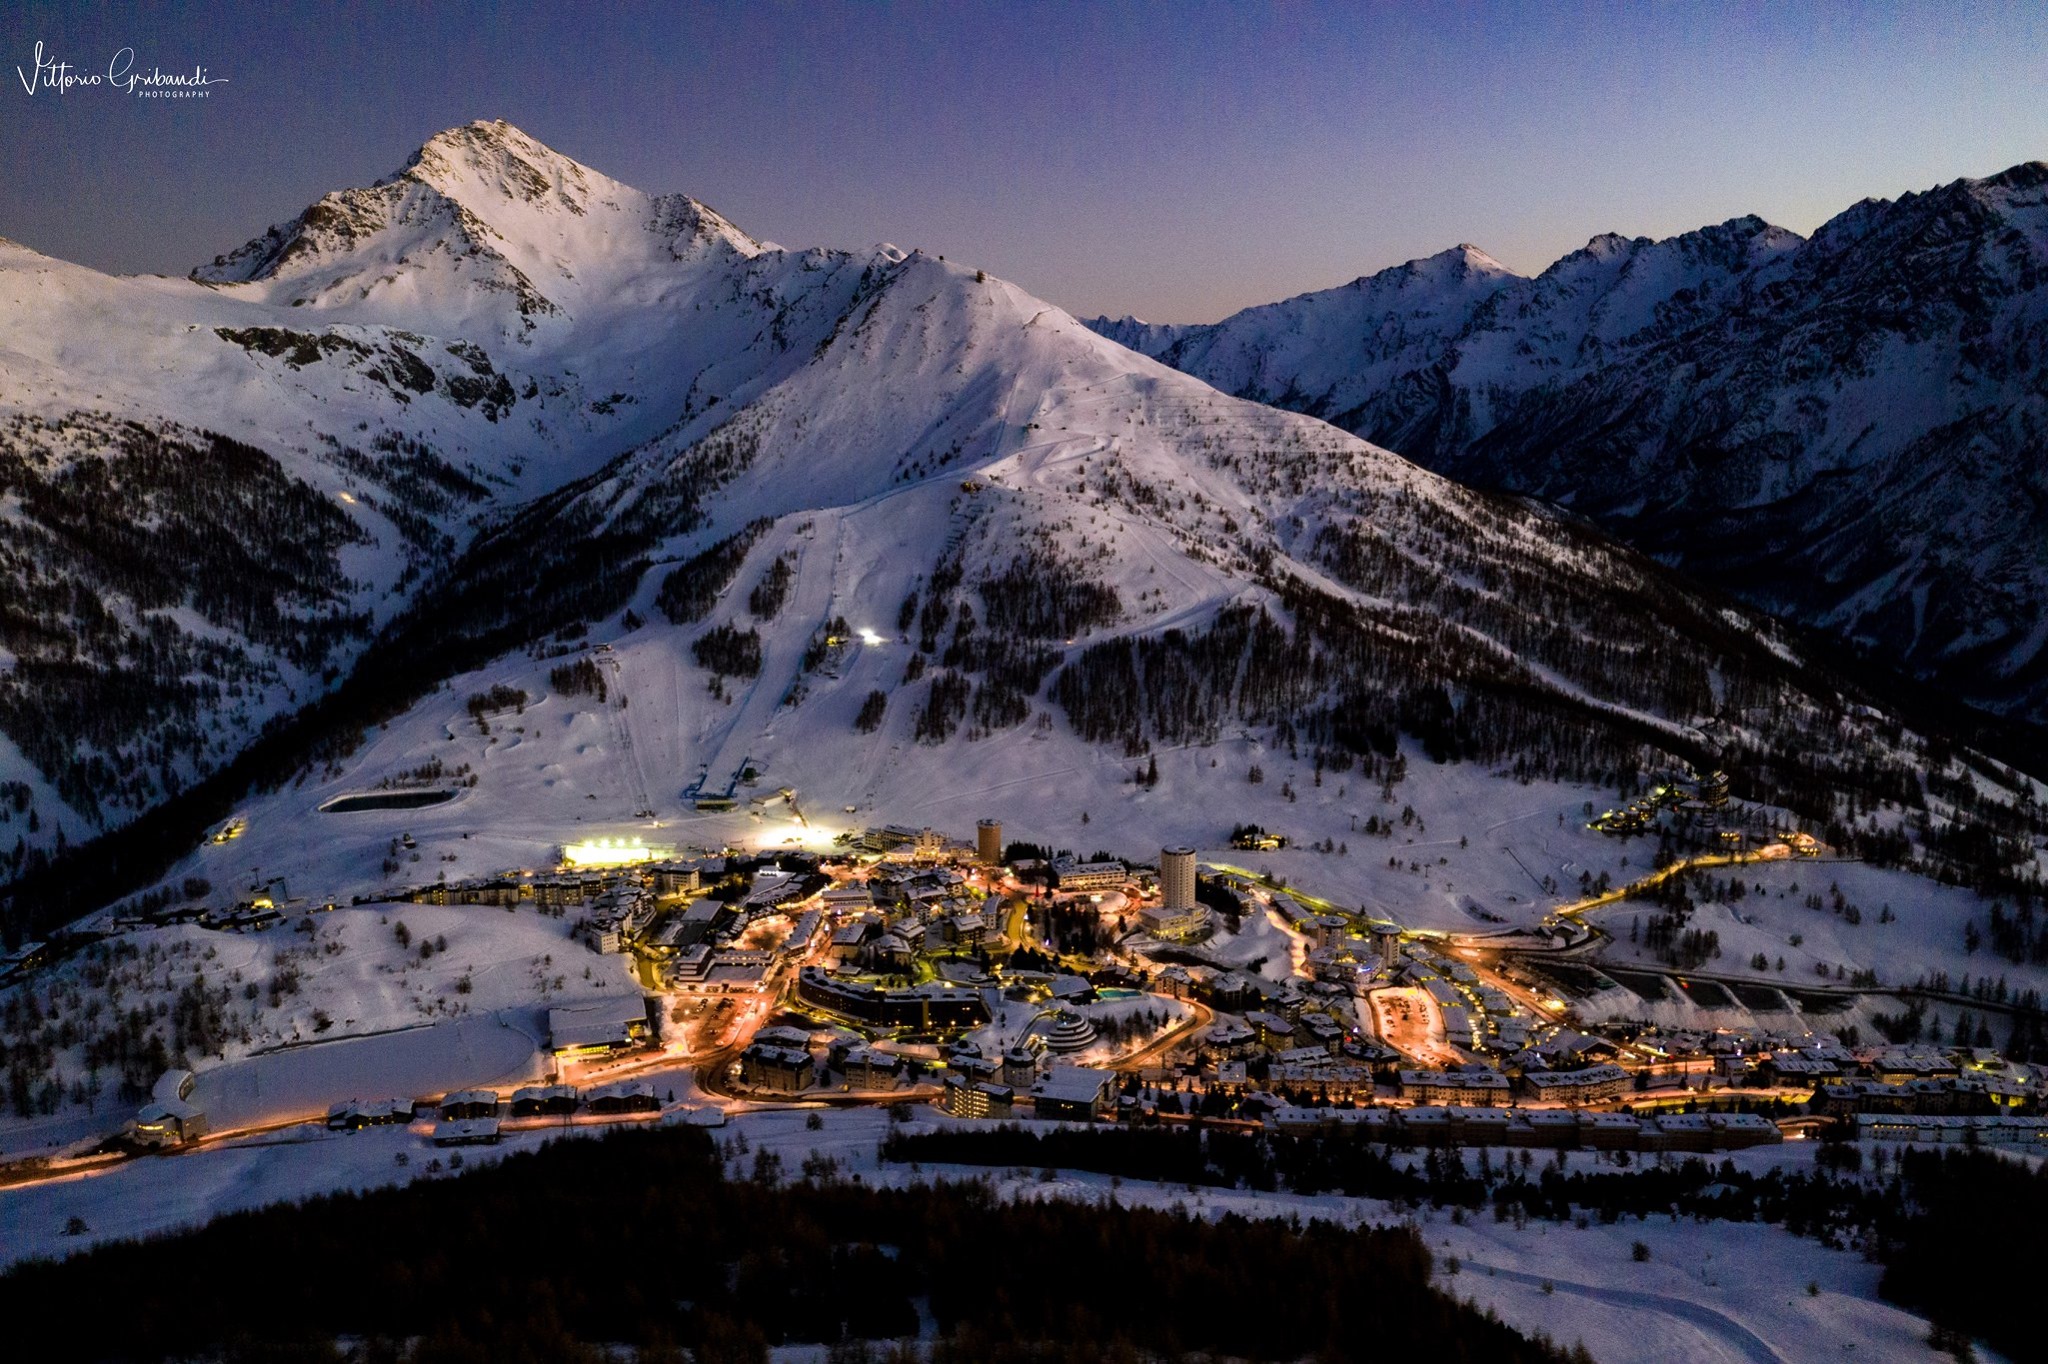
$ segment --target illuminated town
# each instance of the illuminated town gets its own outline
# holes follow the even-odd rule
[[[2048,280],[2048,8],[1245,3],[651,5],[124,6],[13,6],[0,234],[0,1290],[22,1356],[119,1364],[1796,1364],[1825,1359],[2010,1364],[2042,1356],[2034,1281],[2048,1213]]]
[[[1394,1144],[1714,1152],[1808,1138],[1834,1124],[1908,1141],[2048,1146],[2041,1073],[1960,1035],[1956,1045],[1849,1045],[1828,1032],[1590,1022],[1576,1006],[1611,991],[1650,1001],[1666,992],[1790,1011],[1790,1000],[1714,972],[1605,962],[1590,912],[1645,899],[1673,876],[1733,865],[1821,861],[1827,849],[1803,832],[1763,841],[1723,829],[1728,779],[1720,773],[1657,787],[1620,829],[1612,811],[1586,822],[1597,834],[1642,834],[1672,811],[1700,849],[1630,883],[1558,905],[1533,929],[1421,930],[1313,895],[1243,864],[1285,846],[1285,837],[1244,825],[1217,855],[1185,847],[1077,855],[1017,839],[993,818],[966,832],[887,824],[751,850],[681,848],[632,833],[565,843],[555,865],[407,888],[347,907],[255,892],[231,909],[142,913],[118,924],[114,938],[189,921],[215,933],[313,933],[324,916],[374,913],[406,943],[404,906],[447,908],[488,923],[493,911],[550,919],[567,932],[558,971],[580,953],[620,966],[625,987],[606,1002],[530,1002],[543,1036],[528,1083],[420,1096],[335,1095],[324,1119],[334,1129],[401,1122],[442,1145],[488,1143],[539,1120],[683,1117],[702,1123],[765,1105],[929,1106],[954,1118],[1169,1124],[1218,1121],[1289,1132],[1340,1124]],[[97,1161],[225,1136],[196,1097],[193,1072],[173,1067]],[[25,979],[57,958],[48,944],[10,956],[8,971]],[[211,836],[217,846],[243,835],[240,818]],[[1826,986],[1804,997],[1809,1012],[1826,1009]],[[264,1128],[306,1116],[268,1110]]]

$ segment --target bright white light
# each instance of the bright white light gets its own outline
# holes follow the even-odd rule
[[[641,839],[601,838],[565,846],[563,850],[563,860],[566,864],[582,866],[598,866],[621,865],[655,860],[671,855],[672,850],[648,846]]]
[[[337,495],[341,501],[350,505],[355,505],[357,500],[349,493],[345,491],[339,491]]]
[[[871,629],[862,626],[857,632],[862,644],[866,646],[878,646],[884,642],[883,637],[878,634]]]

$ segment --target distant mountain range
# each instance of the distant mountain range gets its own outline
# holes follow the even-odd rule
[[[1864,200],[1805,238],[1748,216],[1662,241],[1601,235],[1530,280],[1468,246],[1201,326],[1166,327],[1098,317],[1095,330],[1239,396],[1317,416],[1466,484],[1541,497],[1578,513],[1702,581],[1853,642],[1878,659],[1985,706],[2048,719],[2048,164],[2034,163],[1891,201]]]
[[[662,807],[696,767],[844,750],[834,780],[940,760],[934,751],[1026,727],[1083,755],[1248,735],[1391,784],[1408,750],[1523,776],[1615,786],[1679,762],[1739,764],[1752,791],[1832,819],[1836,790],[1921,761],[1851,682],[1809,665],[1775,625],[1544,508],[1468,489],[1322,422],[1234,397],[1109,341],[1006,282],[913,251],[788,250],[755,240],[698,202],[625,187],[498,122],[443,132],[383,183],[335,193],[183,279],[109,277],[5,244],[0,257],[0,879],[34,876],[54,851],[126,824],[222,773],[210,795],[143,839],[158,856],[253,783],[340,771],[367,727],[405,714],[455,674],[610,641],[665,678],[658,708],[634,707],[638,749],[669,755],[634,803]],[[1466,250],[1178,338],[1166,354],[1227,388],[1364,427],[1471,478],[1536,448],[1553,452],[1534,490],[1714,530],[1726,560],[1688,565],[1781,606],[1827,587],[1814,562],[1911,577],[1916,647],[2021,617],[2042,547],[2018,543],[2022,497],[1987,485],[2031,405],[1978,419],[1984,490],[1935,479],[1917,501],[1884,480],[1953,463],[1957,436],[1917,460],[1879,452],[1878,418],[1916,408],[1903,328],[1940,354],[1950,308],[1874,278],[1831,314],[1811,294],[1848,289],[1813,253],[1905,270],[1844,225],[1808,244],[1749,221],[1661,245],[1606,240],[1529,282]],[[1859,557],[1814,530],[1773,529],[1671,494],[1665,449],[1677,424],[1697,431],[1696,487],[1748,486],[1788,526],[1861,495],[1898,534]],[[2013,371],[2006,301],[2035,297],[2002,274],[1971,364]],[[1949,196],[2015,215],[2039,182],[2016,177]],[[1773,330],[1797,372],[1759,368],[1741,307]],[[2017,272],[2038,238],[1955,248]],[[1778,597],[1763,591],[1766,539],[1793,534]],[[2005,596],[1956,589],[1961,541]],[[1710,401],[1685,387],[1710,368],[1738,388]],[[1607,471],[1599,496],[1561,483],[1595,462]],[[1740,462],[1706,443],[1751,431]],[[1564,438],[1597,420],[1602,452]],[[96,875],[130,854],[112,843],[92,863]],[[1775,433],[1798,408],[1806,444]],[[1865,476],[1823,478],[1853,456]]]

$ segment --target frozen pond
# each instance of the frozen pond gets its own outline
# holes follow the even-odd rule
[[[340,796],[319,806],[322,813],[348,813],[383,810],[406,810],[423,808],[444,803],[454,798],[455,792],[450,790],[433,790],[429,791],[401,791],[366,793]]]

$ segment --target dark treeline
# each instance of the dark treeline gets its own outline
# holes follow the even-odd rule
[[[593,659],[584,658],[571,663],[559,664],[549,670],[549,684],[557,694],[565,696],[591,695],[601,704],[608,698],[608,687],[601,668]]]
[[[728,676],[751,678],[759,674],[762,664],[761,639],[758,629],[751,627],[742,632],[729,622],[709,629],[693,643],[692,649],[696,662],[719,677]]]
[[[971,685],[963,675],[949,669],[940,672],[933,677],[924,705],[917,712],[913,728],[918,743],[941,744],[950,737],[967,711]]]
[[[2032,1358],[2039,1339],[2034,1261],[2016,1248],[2031,1244],[2048,1213],[2048,1170],[1979,1149],[1899,1150],[1823,1141],[1812,1172],[1773,1167],[1757,1172],[1694,1155],[1678,1158],[1609,1153],[1598,1166],[1583,1152],[1561,1169],[1561,1153],[1503,1149],[1431,1150],[1416,1162],[1352,1129],[1288,1136],[1194,1128],[1034,1129],[1004,1127],[889,1135],[881,1152],[891,1162],[1033,1169],[1067,1169],[1188,1186],[1340,1193],[1525,1225],[1529,1221],[1615,1223],[1652,1217],[1773,1224],[1836,1248],[1860,1248],[1887,1266],[1879,1289],[1885,1297],[1931,1318],[1950,1345],[1980,1336],[2013,1359]],[[1975,1244],[1989,1253],[1958,1253]]]
[[[863,700],[855,721],[855,729],[861,733],[872,733],[879,728],[886,714],[887,693],[877,689],[869,692]]]
[[[369,616],[353,608],[339,553],[371,538],[339,508],[259,449],[216,435],[77,414],[55,422],[17,415],[0,434],[0,500],[17,500],[21,515],[0,519],[0,649],[14,657],[0,675],[0,727],[74,809],[89,816],[140,809],[179,788],[182,773],[222,759],[223,736],[207,722],[216,712],[282,683],[276,660],[317,675],[369,634]],[[166,612],[187,609],[232,638],[211,638],[182,627]],[[0,861],[0,876],[24,871],[27,857]]]
[[[498,682],[485,691],[473,694],[466,703],[466,709],[473,718],[480,719],[491,713],[509,710],[522,711],[530,697],[523,689]]]
[[[1871,1215],[1862,1202],[1825,1175],[1790,1174],[1776,1168],[1757,1175],[1692,1155],[1656,1164],[1656,1157],[1619,1155],[1633,1169],[1586,1169],[1590,1154],[1577,1152],[1578,1170],[1559,1169],[1554,1152],[1495,1149],[1427,1151],[1419,1161],[1355,1128],[1336,1127],[1299,1136],[1189,1126],[1037,1130],[1015,1126],[890,1135],[881,1148],[885,1161],[1071,1170],[1184,1185],[1372,1198],[1412,1208],[1498,1209],[1495,1216],[1564,1222],[1584,1214],[1608,1223],[1653,1213],[1784,1224],[1801,1234],[1841,1239]]]
[[[926,657],[936,655],[943,670],[933,676],[925,698],[914,713],[914,735],[921,743],[943,743],[962,729],[970,742],[1029,720],[1032,700],[1062,658],[1056,646],[1095,626],[1115,620],[1122,610],[1115,588],[1091,580],[1081,568],[1047,545],[1014,556],[1007,564],[974,581],[968,595],[963,562],[957,550],[942,557],[922,590],[913,587],[899,609],[898,628],[918,630],[917,649],[905,673],[905,686],[924,679]],[[973,599],[981,602],[982,615],[977,617]]]
[[[1808,1190],[1775,1170],[1761,1177],[1723,1169],[1695,1156],[1662,1166],[1645,1165],[1635,1174],[1558,1170],[1550,1152],[1430,1150],[1419,1163],[1359,1129],[1341,1127],[1295,1136],[1191,1125],[1144,1128],[1048,1129],[1013,1126],[890,1134],[880,1151],[888,1162],[1073,1170],[1174,1184],[1371,1198],[1410,1207],[1482,1209],[1491,1204],[1529,1218],[1563,1221],[1588,1211],[1606,1221],[1653,1212],[1706,1213],[1735,1220],[1796,1221],[1798,1230],[1813,1232],[1831,1224],[1818,1211],[1837,1201],[1833,1190]]]
[[[1041,546],[1014,557],[1006,567],[981,579],[976,585],[991,631],[1053,641],[1071,638],[1095,626],[1111,623],[1121,615],[1122,605],[1115,587],[1090,580],[1078,567]]]
[[[1980,1336],[2010,1359],[2040,1358],[2039,1263],[2020,1248],[2035,1244],[2048,1220],[2048,1169],[1986,1152],[1985,1151],[1905,1152],[1897,1191],[1910,1201],[1891,1229],[1884,1248],[1885,1271],[1879,1287],[1882,1294],[1960,1332]]]
[[[772,1344],[896,1339],[918,1334],[920,1298],[938,1325],[945,1359],[1183,1359],[1196,1352],[1253,1360],[1428,1358],[1454,1364],[1565,1359],[1432,1287],[1430,1255],[1413,1230],[1227,1218],[1052,1200],[1004,1202],[976,1183],[884,1190],[836,1181],[786,1185],[766,1160],[751,1180],[726,1179],[710,1137],[692,1128],[651,1128],[556,1143],[461,1176],[231,1215],[169,1239],[103,1246],[59,1263],[23,1263],[0,1279],[0,1304],[17,1318],[71,1322],[67,1344],[78,1357],[145,1360],[230,1351],[254,1359],[297,1346],[304,1358],[334,1358],[336,1336],[363,1338],[384,1357],[415,1361],[594,1359],[596,1342],[633,1343],[654,1360],[763,1361]],[[265,1276],[259,1292],[221,1264],[296,1264],[303,1272]],[[124,1284],[121,1312],[104,1311],[105,1284]]]
[[[1130,752],[1147,745],[1214,742],[1227,724],[1273,725],[1282,743],[1311,745],[1324,765],[1342,771],[1359,762],[1372,777],[1396,754],[1399,735],[1410,735],[1437,761],[1467,760],[1507,766],[1528,777],[1622,784],[1663,753],[1705,760],[1705,753],[1659,729],[1601,711],[1542,686],[1516,665],[1477,648],[1455,628],[1419,626],[1413,638],[1377,626],[1344,602],[1307,588],[1292,588],[1283,600],[1294,623],[1248,605],[1225,608],[1207,629],[1107,641],[1085,649],[1054,678],[1051,692],[1078,733],[1094,742],[1123,741]]]
[[[719,595],[727,589],[743,564],[748,552],[772,522],[762,519],[751,523],[740,531],[714,544],[669,572],[663,579],[657,599],[657,606],[673,624],[689,624],[701,620],[709,614]]]
[[[396,585],[401,591],[452,562],[459,545],[442,525],[470,505],[487,500],[490,490],[476,478],[448,463],[425,441],[386,430],[370,443],[375,456],[328,439],[327,457],[388,496],[377,496],[365,491],[359,498],[391,520],[401,535],[407,565]]]
[[[795,579],[794,556],[785,553],[776,557],[749,595],[748,602],[750,612],[761,621],[769,621],[779,614],[787,600]]]

